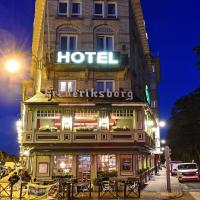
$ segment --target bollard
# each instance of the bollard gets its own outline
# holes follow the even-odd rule
[[[23,183],[21,181],[20,190],[20,200],[22,199],[22,193],[23,187]]]
[[[99,185],[98,190],[98,200],[100,200],[100,191],[101,187],[100,189],[100,183],[98,183],[98,187]]]
[[[13,185],[15,184],[11,183],[10,184],[11,189],[10,192],[10,200],[12,200],[12,197],[13,193],[12,195],[13,191]]]
[[[90,180],[89,189],[89,199],[91,199],[91,192],[92,188],[91,187],[91,182]]]
[[[118,198],[118,182],[116,180],[115,184],[116,194],[116,198]]]
[[[67,200],[71,200],[71,198],[70,194],[71,188],[70,189],[71,184],[69,183],[67,183]]]
[[[126,199],[126,182],[124,182],[124,199]]]
[[[72,183],[72,194],[71,199],[73,200],[74,198],[74,183]]]
[[[138,187],[138,198],[140,198],[141,194],[141,184],[139,180]]]

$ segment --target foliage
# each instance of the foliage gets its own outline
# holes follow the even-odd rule
[[[196,57],[197,55],[200,59],[200,44],[198,45],[197,46],[193,48],[194,53],[195,51]],[[198,60],[196,64],[198,67],[200,71],[200,60],[199,61]]]
[[[19,158],[18,157],[13,155],[9,155],[5,152],[4,151],[0,151],[0,161],[3,166],[5,163],[6,162],[13,162],[17,163],[19,160]]]
[[[172,109],[171,117],[168,122],[170,127],[169,128],[168,139],[169,145],[172,150],[172,160],[180,160],[184,162],[190,162],[193,160],[199,164],[200,164],[200,88],[197,89],[186,96],[183,97],[176,101],[176,102]]]
[[[111,177],[117,177],[117,171],[115,170],[108,172],[98,172],[98,177],[110,178]]]

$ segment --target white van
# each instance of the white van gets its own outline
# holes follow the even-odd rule
[[[182,164],[178,164],[177,169],[177,174],[179,182],[194,180],[200,180],[199,171],[199,169],[196,163],[180,163]]]

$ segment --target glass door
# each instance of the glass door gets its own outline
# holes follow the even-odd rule
[[[79,155],[78,158],[78,180],[81,181],[90,181],[91,179],[91,156],[89,155]]]

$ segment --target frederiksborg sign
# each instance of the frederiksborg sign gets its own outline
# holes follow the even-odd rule
[[[82,63],[90,64],[109,65],[116,65],[120,64],[120,58],[119,53],[109,52],[80,52],[58,51],[56,57],[56,63],[59,64],[84,64]]]
[[[45,95],[49,98],[47,99],[51,99],[55,97],[65,97],[82,98],[84,97],[89,98],[125,98],[127,100],[133,100],[134,96],[132,91],[108,91],[110,90],[104,91],[96,91],[92,88],[93,89],[87,90],[89,89],[76,91],[70,92],[60,92],[47,89],[45,92]]]

